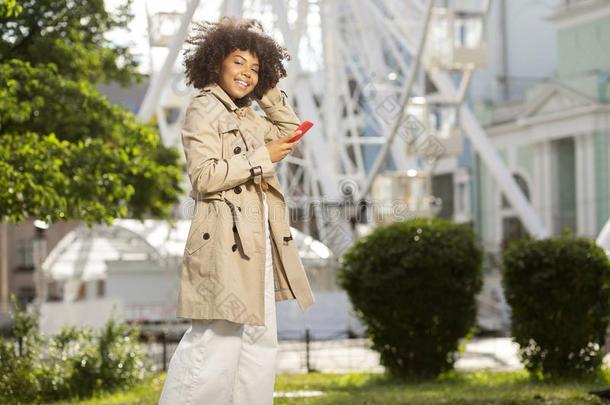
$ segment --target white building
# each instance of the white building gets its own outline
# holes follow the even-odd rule
[[[608,96],[610,85],[610,53],[604,50],[610,49],[610,3],[603,1],[573,1],[549,14],[549,21],[553,22],[556,30],[556,74],[547,80],[529,88],[523,100],[491,104],[481,115],[485,122],[487,132],[509,169],[517,179],[546,228],[554,235],[561,234],[566,227],[575,234],[595,238],[608,219],[610,212],[608,164],[608,154],[610,138],[610,108]],[[509,241],[524,235],[523,227],[483,166],[475,162],[473,183],[478,185],[475,194],[474,218],[483,240],[490,249],[497,251]]]

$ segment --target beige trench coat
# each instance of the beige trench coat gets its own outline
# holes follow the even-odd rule
[[[187,109],[182,132],[182,142],[186,158],[188,174],[192,185],[191,197],[195,198],[195,208],[184,252],[177,309],[177,317],[200,319],[223,319],[242,324],[264,325],[264,271],[265,249],[262,192],[266,193],[271,234],[275,292],[275,300],[296,299],[303,312],[315,301],[294,241],[290,232],[287,206],[265,143],[279,137],[291,135],[300,122],[290,106],[284,92],[276,88],[269,91],[259,102],[266,116],[259,115],[249,107],[238,108],[224,90],[217,84],[207,86],[195,95]],[[269,185],[266,192],[262,190],[261,181],[263,176]]]

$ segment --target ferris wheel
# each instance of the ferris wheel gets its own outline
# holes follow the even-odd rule
[[[350,1],[324,0],[226,0],[217,2],[211,20],[223,15],[258,18],[271,34],[288,48],[293,58],[287,67],[288,77],[279,85],[286,90],[301,119],[313,121],[315,125],[293,153],[276,167],[291,209],[301,213],[303,232],[314,235],[339,256],[365,226],[415,215],[433,215],[442,204],[430,192],[430,177],[439,158],[459,156],[466,138],[514,208],[529,234],[535,237],[549,236],[547,231],[488,138],[483,128],[465,101],[473,72],[486,63],[485,25],[491,0],[354,0]],[[167,49],[162,65],[152,72],[150,85],[138,116],[145,121],[156,116],[164,144],[180,145],[180,124],[190,96],[176,62],[200,5],[198,0],[188,0],[183,9],[148,13],[150,46]]]

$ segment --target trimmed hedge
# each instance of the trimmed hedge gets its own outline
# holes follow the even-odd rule
[[[512,308],[512,332],[514,339],[520,346],[519,354],[526,368],[539,377],[561,377],[588,374],[598,369],[601,363],[610,310],[610,264],[604,250],[588,239],[569,236],[543,240],[524,240],[513,242],[503,253],[504,286],[507,301]]]
[[[432,376],[452,368],[460,339],[468,335],[475,323],[477,311],[476,295],[482,286],[482,254],[469,227],[434,218],[419,218],[376,228],[371,234],[357,241],[344,255],[338,276],[339,283],[347,292],[353,306],[360,316],[373,343],[373,348],[380,353],[381,362],[392,375]]]

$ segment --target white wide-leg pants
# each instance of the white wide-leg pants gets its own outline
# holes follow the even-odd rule
[[[246,325],[218,319],[210,320],[191,319],[191,324],[179,343],[170,361],[167,376],[158,405],[272,405],[275,379],[275,364],[278,347],[272,259],[270,236],[268,224],[268,208],[265,195],[263,192],[263,206],[266,244],[265,277],[265,326]]]

